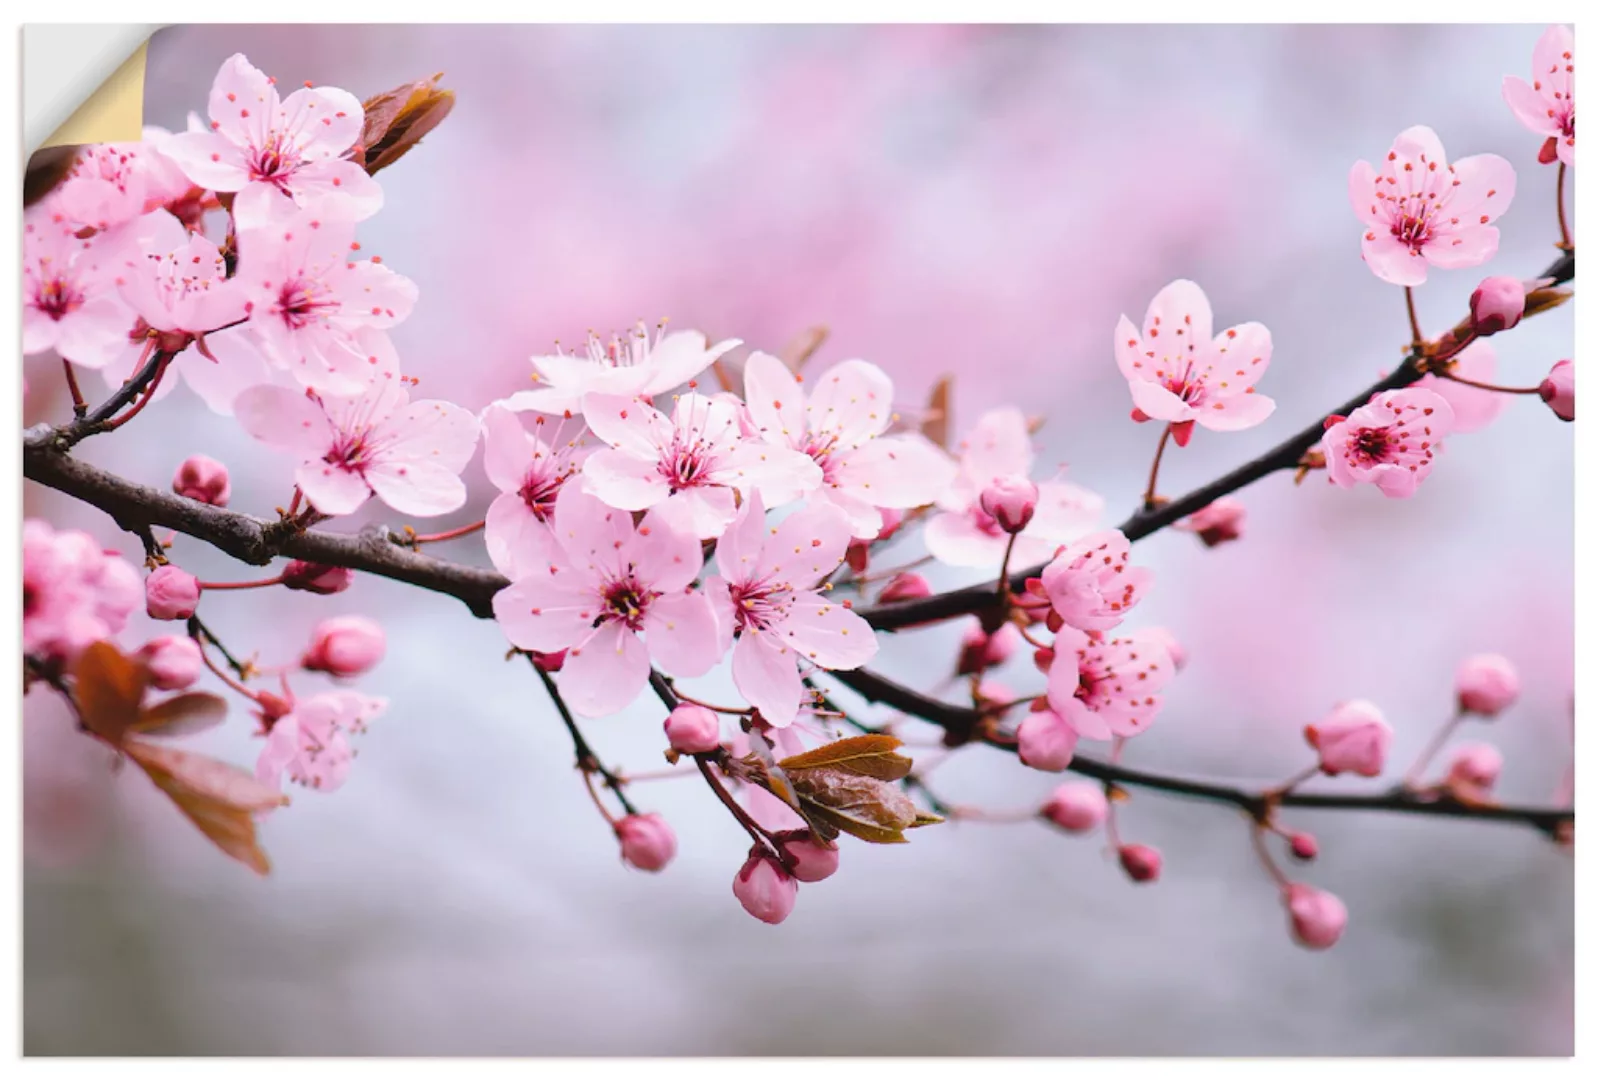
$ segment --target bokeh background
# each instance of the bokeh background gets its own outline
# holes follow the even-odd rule
[[[1125,835],[1165,850],[1164,881],[1133,888],[1091,840],[1032,825],[945,825],[897,849],[848,844],[836,878],[804,889],[794,915],[778,929],[747,918],[728,890],[747,843],[698,783],[662,780],[636,792],[678,828],[680,858],[660,877],[626,871],[571,768],[568,740],[525,666],[503,663],[503,637],[446,599],[373,579],[335,598],[235,592],[206,600],[204,617],[229,643],[270,663],[293,659],[318,617],[360,611],[385,620],[391,652],[363,688],[393,699],[336,796],[302,791],[262,829],[277,868],[264,882],[219,856],[134,773],[117,774],[43,694],[25,705],[25,1050],[31,1054],[1569,1054],[1573,1046],[1571,860],[1525,828],[1375,816],[1291,815],[1321,838],[1323,857],[1300,876],[1340,893],[1353,913],[1346,939],[1327,955],[1297,950],[1239,819],[1224,810],[1140,794],[1121,812]],[[527,384],[526,357],[559,339],[657,317],[772,349],[817,322],[833,331],[815,365],[860,355],[883,365],[910,406],[945,372],[956,375],[955,429],[1002,402],[1047,416],[1038,461],[1104,493],[1117,521],[1139,492],[1157,432],[1135,424],[1109,347],[1114,322],[1179,275],[1205,286],[1221,326],[1258,318],[1274,332],[1270,423],[1166,455],[1165,489],[1188,488],[1270,445],[1395,362],[1406,333],[1401,295],[1363,268],[1345,177],[1411,123],[1433,125],[1452,156],[1496,151],[1520,171],[1494,272],[1528,276],[1554,255],[1553,176],[1499,97],[1503,74],[1526,74],[1539,27],[224,27],[162,30],[150,46],[146,122],[181,128],[225,56],[239,50],[289,88],[307,79],[367,94],[441,70],[460,100],[448,122],[381,179],[388,203],[361,231],[363,247],[420,284],[421,304],[393,337],[423,390],[477,407]],[[1136,765],[1256,779],[1286,776],[1307,760],[1300,728],[1348,696],[1376,700],[1398,730],[1394,761],[1407,762],[1450,710],[1453,666],[1471,651],[1504,651],[1522,668],[1526,693],[1511,714],[1471,731],[1505,750],[1505,799],[1549,800],[1570,758],[1572,654],[1572,434],[1534,400],[1518,400],[1485,432],[1451,439],[1443,464],[1412,501],[1275,477],[1247,490],[1248,539],[1213,552],[1172,531],[1138,546],[1160,579],[1137,622],[1170,626],[1192,653],[1156,729],[1128,750]],[[84,444],[85,456],[158,486],[196,450],[231,464],[238,507],[266,514],[288,494],[290,467],[180,391],[124,432]],[[1040,801],[1056,781],[978,747],[934,774],[945,797],[1000,808]],[[1569,306],[1498,339],[1503,382],[1534,383],[1573,340]],[[653,769],[662,747],[654,704],[587,726],[606,760]],[[925,686],[944,678],[959,626],[887,641],[880,667]],[[1418,295],[1423,324],[1436,333],[1459,317],[1480,272],[1436,272]],[[104,517],[29,486],[26,510],[136,550]],[[66,414],[50,359],[33,358],[27,421]],[[204,579],[252,575],[182,538],[173,555]],[[202,748],[249,763],[257,748],[241,715]],[[465,523],[493,494],[474,462]],[[1000,677],[1026,693],[1040,682],[1023,657]],[[475,540],[449,553],[481,561]]]

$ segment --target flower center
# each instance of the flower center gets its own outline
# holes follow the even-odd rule
[[[365,432],[359,433],[341,433],[335,441],[332,447],[323,457],[324,462],[349,470],[360,471],[367,462],[369,449],[365,437]]]
[[[793,599],[792,589],[786,584],[767,581],[730,583],[729,590],[734,608],[738,630],[758,632],[769,629],[784,619]]]
[[[691,443],[683,442],[680,437],[674,437],[673,442],[657,466],[658,473],[667,480],[672,494],[687,489],[710,485],[709,475],[713,466],[713,459],[707,447],[697,440]]]
[[[299,330],[323,318],[322,310],[337,307],[337,301],[320,298],[327,292],[315,282],[301,278],[285,283],[280,290],[276,305],[277,311],[289,330]]]
[[[1354,462],[1368,467],[1389,460],[1395,453],[1395,440],[1388,428],[1368,428],[1360,431],[1349,444],[1348,455]]]
[[[605,610],[595,621],[596,626],[610,620],[619,620],[631,630],[642,630],[642,620],[651,602],[659,594],[645,590],[631,573],[626,577],[611,582],[605,586],[601,594]]]
[[[296,148],[283,142],[280,136],[273,134],[262,147],[253,148],[248,159],[248,169],[253,180],[272,183],[280,188],[284,187],[289,177],[298,169],[300,162]]]
[[[811,432],[806,435],[805,440],[799,449],[812,458],[821,469],[824,483],[830,486],[836,486],[835,476],[837,469],[837,460],[834,453],[839,438],[835,433]]]
[[[520,496],[529,509],[540,522],[548,522],[552,516],[557,495],[569,475],[569,471],[543,471],[535,470],[528,473],[519,492]]]
[[[36,295],[34,303],[36,308],[54,320],[58,321],[82,306],[84,302],[84,294],[77,288],[75,283],[64,278],[51,278],[42,283]]]
[[[1393,236],[1413,250],[1417,250],[1422,247],[1431,239],[1432,227],[1432,205],[1423,205],[1418,214],[1410,211],[1407,207],[1394,218],[1390,228]]]

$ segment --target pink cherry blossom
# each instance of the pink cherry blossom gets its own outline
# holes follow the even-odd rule
[[[1247,509],[1240,500],[1227,496],[1223,496],[1173,525],[1176,529],[1196,534],[1204,545],[1211,548],[1242,538]]]
[[[122,295],[139,317],[155,330],[199,335],[232,323],[244,321],[247,303],[237,280],[228,278],[226,265],[216,244],[201,234],[189,232],[177,218],[162,208],[136,219],[128,228],[123,252],[125,270],[120,274]]]
[[[1050,772],[1060,772],[1068,767],[1073,757],[1080,736],[1075,728],[1051,709],[1031,711],[1017,728],[1018,754],[1022,763],[1032,768]]]
[[[1512,662],[1500,654],[1478,654],[1466,658],[1457,669],[1455,683],[1456,697],[1461,711],[1489,718],[1496,716],[1515,702],[1520,694],[1520,681],[1518,673]]]
[[[800,666],[809,665],[832,670],[852,670],[871,660],[878,648],[871,626],[838,601],[830,599],[816,587],[839,566],[850,537],[849,519],[836,507],[820,501],[809,502],[768,530],[762,498],[752,493],[716,548],[717,575],[706,582],[706,591],[716,604],[722,625],[735,633],[731,673],[740,693],[772,727],[785,728],[797,718],[803,694]]]
[[[294,782],[325,793],[337,790],[346,780],[354,754],[348,736],[365,733],[368,723],[386,711],[388,700],[345,690],[324,693],[291,703],[291,711],[273,720],[255,770],[257,779],[276,788],[285,774]]]
[[[744,369],[745,393],[749,418],[759,436],[772,445],[800,451],[814,459],[822,471],[822,484],[814,498],[834,504],[848,516],[854,536],[867,539],[878,536],[884,526],[883,508],[901,510],[933,503],[953,479],[954,467],[947,454],[919,434],[884,434],[893,422],[891,381],[879,367],[861,360],[846,360],[805,381],[774,356],[758,352],[751,355]]]
[[[535,411],[558,415],[581,410],[584,396],[590,393],[630,398],[637,397],[651,398],[695,379],[720,357],[742,343],[732,338],[709,346],[704,334],[692,330],[664,333],[664,322],[653,340],[642,321],[624,337],[612,336],[608,342],[590,332],[583,353],[568,354],[558,348],[554,355],[532,357],[536,389],[516,393],[502,403],[513,411]]]
[[[1460,382],[1428,374],[1418,381],[1417,386],[1433,392],[1447,402],[1453,414],[1452,433],[1468,433],[1482,429],[1499,416],[1508,403],[1510,395],[1470,386]],[[1497,355],[1494,344],[1477,339],[1458,354],[1448,370],[1460,377],[1491,384],[1496,381]]]
[[[1018,533],[1025,529],[1035,514],[1038,495],[1038,486],[1025,477],[997,477],[984,489],[979,498],[980,509],[994,519],[1001,529],[1008,533]]]
[[[1129,383],[1137,418],[1158,420],[1180,425],[1194,422],[1213,431],[1240,431],[1263,422],[1276,408],[1273,400],[1255,392],[1255,384],[1269,366],[1273,350],[1270,332],[1258,322],[1239,324],[1214,335],[1211,307],[1202,289],[1191,281],[1177,280],[1163,288],[1149,304],[1141,333],[1124,314],[1116,328],[1115,351],[1118,367]]]
[[[746,861],[735,876],[732,889],[740,903],[749,914],[763,922],[774,925],[782,922],[791,914],[797,898],[798,883],[766,849],[757,847],[752,849]]]
[[[459,475],[474,452],[478,435],[477,420],[470,412],[452,403],[435,400],[410,401],[406,388],[398,381],[378,380],[357,398],[330,398],[273,385],[256,386],[237,397],[234,408],[240,424],[255,438],[300,459],[294,477],[302,492],[319,512],[336,515],[353,513],[374,493],[392,508],[404,514],[422,517],[444,514],[465,504],[466,488]]]
[[[1367,227],[1362,240],[1363,258],[1378,278],[1395,285],[1414,286],[1425,282],[1429,265],[1446,270],[1480,265],[1497,253],[1499,233],[1490,223],[1508,209],[1515,191],[1515,171],[1505,159],[1491,154],[1472,155],[1449,166],[1440,140],[1430,128],[1416,125],[1398,135],[1380,170],[1361,159],[1349,174],[1349,199],[1356,215]]]
[[[88,534],[78,531],[56,532],[43,520],[25,520],[22,531],[22,652],[48,662],[70,662],[89,645],[118,633],[144,596],[143,584],[135,567],[115,555],[107,554]]]
[[[1563,359],[1555,363],[1539,387],[1539,395],[1557,417],[1567,422],[1575,420],[1575,383],[1572,360]]]
[[[382,190],[362,167],[345,158],[363,131],[364,111],[358,99],[342,89],[305,87],[280,100],[274,80],[250,64],[241,53],[225,59],[212,85],[209,102],[210,130],[173,135],[162,148],[196,185],[212,191],[237,192],[232,213],[241,228],[255,228],[281,212],[289,200],[302,206],[319,199],[336,198],[347,205],[349,215],[357,221],[372,216],[382,205]]]
[[[1064,547],[1042,571],[1042,584],[1054,611],[1065,624],[1086,631],[1110,630],[1119,625],[1152,584],[1153,574],[1147,568],[1129,566],[1130,543],[1120,531],[1112,529],[1087,536]]]
[[[1326,949],[1337,943],[1346,927],[1348,916],[1346,906],[1336,895],[1298,882],[1287,886],[1283,891],[1283,901],[1289,913],[1291,929],[1294,940],[1303,947],[1314,950]]]
[[[344,395],[359,393],[383,359],[361,331],[385,331],[407,318],[416,301],[417,287],[376,260],[350,261],[355,248],[353,221],[340,205],[323,203],[286,215],[280,222],[240,232],[237,277],[246,300],[251,329],[257,336],[269,362],[286,371],[308,388]]]
[[[928,549],[941,563],[998,571],[1010,536],[980,505],[980,494],[1000,476],[1030,476],[1035,457],[1026,418],[1018,408],[999,408],[983,414],[973,431],[959,445],[960,456],[955,478],[935,502],[942,511],[928,521],[923,537]],[[1097,494],[1067,482],[1054,480],[1038,482],[1039,497],[1034,516],[1024,531],[1016,535],[1011,565],[1018,566],[1045,561],[1059,545],[1087,533],[1103,513],[1103,500]]]
[[[197,681],[203,668],[203,659],[198,645],[193,638],[183,635],[167,635],[147,641],[138,651],[137,656],[144,664],[152,687],[162,690],[179,690],[187,688]]]
[[[680,754],[694,754],[712,752],[720,745],[720,720],[716,713],[705,707],[685,703],[677,706],[668,716],[663,727],[671,748]]]
[[[236,396],[251,387],[273,381],[273,372],[252,333],[245,327],[236,327],[205,335],[203,350],[198,344],[179,341],[184,347],[169,360],[166,373],[153,391],[153,400],[162,400],[180,384],[188,386],[214,413],[231,417]],[[172,341],[170,337],[153,333],[141,324],[127,347],[99,370],[108,389],[117,390],[148,361],[153,348]]]
[[[1518,325],[1524,315],[1526,300],[1526,284],[1517,278],[1501,275],[1485,278],[1472,293],[1469,302],[1471,331],[1478,337],[1490,336]]]
[[[598,449],[585,460],[583,473],[590,491],[608,505],[625,510],[644,510],[670,498],[686,507],[696,536],[714,539],[728,526],[736,511],[735,492],[760,494],[767,505],[777,507],[817,489],[823,472],[807,454],[743,436],[740,429],[738,403],[728,395],[709,397],[691,392],[678,397],[670,420],[645,400],[593,393],[584,398],[583,413],[589,427],[609,447]]]
[[[168,133],[156,128],[146,128],[143,142],[94,144],[81,149],[67,178],[51,193],[54,209],[73,224],[103,231],[115,228],[187,194],[193,186],[170,159],[159,150]]]
[[[1131,737],[1147,729],[1162,705],[1159,692],[1174,673],[1174,665],[1158,636],[1139,631],[1120,638],[1106,639],[1065,626],[1056,637],[1053,660],[1048,671],[1047,703],[1082,738],[1100,740]]]
[[[555,540],[547,566],[533,570],[493,597],[495,616],[512,645],[545,653],[568,649],[560,686],[571,706],[586,717],[613,714],[631,702],[646,685],[652,662],[671,675],[692,677],[705,674],[722,656],[727,644],[707,595],[686,591],[703,567],[701,548],[683,507],[670,501],[650,511],[635,530],[631,513],[605,505],[576,484],[565,484],[556,499],[554,522]]]
[[[176,494],[210,505],[225,507],[229,500],[231,489],[229,474],[225,465],[203,454],[194,454],[184,460],[175,472],[172,487]]]
[[[1575,125],[1574,92],[1574,35],[1568,27],[1554,24],[1544,32],[1534,47],[1531,86],[1517,76],[1505,76],[1502,87],[1503,97],[1519,121],[1532,132],[1545,136],[1554,144],[1555,157],[1566,166],[1574,166]]]
[[[120,350],[126,348],[135,317],[119,290],[119,277],[124,272],[123,247],[126,242],[125,228],[80,239],[74,229],[55,209],[49,198],[24,212],[22,347],[25,356],[53,349],[64,358],[84,367],[98,368],[112,361]]]
[[[1058,785],[1042,808],[1042,815],[1058,827],[1068,832],[1081,833],[1092,831],[1105,821],[1109,812],[1108,800],[1100,783],[1087,781],[1074,781]]]
[[[311,644],[301,658],[301,666],[307,670],[323,672],[337,677],[350,678],[367,672],[381,660],[386,651],[386,637],[380,624],[369,618],[356,615],[345,615],[322,620],[313,628]]]
[[[1442,451],[1442,439],[1454,430],[1454,415],[1451,406],[1433,390],[1415,387],[1379,393],[1347,418],[1332,421],[1322,440],[1328,477],[1334,485],[1350,488],[1361,482],[1374,483],[1387,497],[1410,497],[1432,469],[1436,455]]]
[[[168,564],[157,567],[145,580],[146,610],[150,618],[160,620],[185,620],[194,614],[201,595],[201,586],[196,578],[176,565]]]
[[[557,495],[565,483],[579,468],[586,449],[580,445],[586,430],[580,421],[562,419],[551,423],[544,415],[536,416],[532,433],[525,429],[516,414],[498,403],[485,410],[482,417],[485,474],[501,493],[488,508],[484,532],[487,551],[496,568],[513,580],[548,560],[548,546],[552,541],[549,525]]]
[[[1381,775],[1393,733],[1379,709],[1367,700],[1352,700],[1338,705],[1325,719],[1305,727],[1305,739],[1318,753],[1321,770],[1331,777],[1349,771],[1368,778]]]

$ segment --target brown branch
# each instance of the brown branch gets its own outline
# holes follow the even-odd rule
[[[598,774],[629,815],[637,815],[638,811],[625,792],[623,779],[606,767],[588,744],[551,675],[540,666],[532,656],[528,655],[529,662],[537,673],[556,708],[572,740],[577,766],[584,774]]]

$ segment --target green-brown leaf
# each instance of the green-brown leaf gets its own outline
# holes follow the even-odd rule
[[[857,736],[834,741],[812,750],[783,759],[778,764],[786,771],[827,768],[884,781],[896,781],[907,775],[913,764],[912,760],[894,752],[903,742],[891,736],[878,734]]]
[[[913,801],[894,785],[868,776],[825,769],[806,769],[790,774],[804,815],[814,831],[828,843],[842,831],[870,843],[904,843],[903,830],[919,823],[923,814]]]
[[[92,644],[81,653],[75,665],[73,694],[82,721],[88,729],[114,745],[120,745],[130,727],[138,721],[143,697],[147,687],[147,673],[143,665],[126,657],[112,643],[101,641]]]

